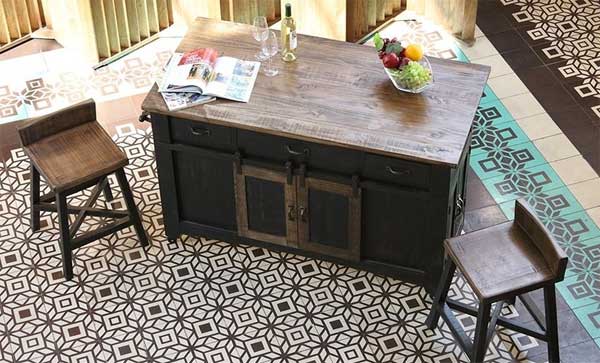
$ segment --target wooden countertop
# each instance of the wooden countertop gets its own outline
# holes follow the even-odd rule
[[[169,112],[155,84],[141,107],[145,111],[315,142],[342,146],[369,152],[416,160],[428,163],[456,166],[465,147],[476,110],[490,71],[488,66],[430,58],[435,80],[434,86],[419,95],[402,93],[396,90],[388,78],[373,47],[308,36],[299,35],[298,61],[286,64],[277,57],[274,62],[281,72],[276,77],[267,77],[260,71],[249,104],[220,99],[211,103],[178,111]],[[185,52],[202,47],[213,47],[223,55],[251,59],[260,46],[252,37],[251,26],[199,17],[193,24],[176,51]]]

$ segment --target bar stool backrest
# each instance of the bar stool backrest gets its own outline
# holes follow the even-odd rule
[[[553,238],[550,233],[539,219],[525,200],[521,199],[516,201],[515,208],[515,217],[514,221],[528,236],[533,242],[542,254],[546,262],[553,272],[555,281],[563,281],[568,259],[566,254]]]
[[[50,136],[75,127],[88,122],[96,121],[96,114],[95,103],[93,99],[89,99],[79,103],[58,111],[37,118],[31,119],[25,122],[17,128],[22,145],[26,146]]]

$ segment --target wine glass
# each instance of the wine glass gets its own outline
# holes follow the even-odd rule
[[[279,44],[278,39],[276,35],[273,31],[268,31],[268,34],[266,38],[263,43],[262,51],[264,55],[268,57],[268,65],[264,71],[265,75],[270,76],[274,76],[278,74],[278,70],[272,66],[272,58],[278,53],[279,49]]]
[[[263,49],[263,43],[267,36],[269,31],[267,20],[265,16],[256,16],[253,21],[253,25],[252,32],[253,36],[256,41],[260,42],[260,48]],[[261,52],[259,52],[254,56],[260,61],[266,60],[268,58]]]

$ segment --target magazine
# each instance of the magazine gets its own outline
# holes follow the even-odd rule
[[[217,98],[213,96],[203,95],[198,93],[188,92],[187,93],[181,92],[162,92],[161,94],[166,104],[169,111],[179,110],[191,107],[196,105],[203,104],[214,101]]]
[[[248,103],[261,63],[252,61],[245,61],[235,58],[223,56],[219,57],[217,51],[211,48],[204,48],[186,53],[175,53],[168,64],[165,76],[159,91],[173,93],[194,93],[206,96],[213,96]]]

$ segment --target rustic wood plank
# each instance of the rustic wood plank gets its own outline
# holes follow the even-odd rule
[[[29,17],[30,27],[31,25],[31,31],[34,31],[41,28],[42,27],[42,23],[41,21],[39,5],[37,0],[27,0],[26,5]]]
[[[136,0],[137,13],[138,17],[138,24],[140,35],[141,40],[148,38],[150,35],[150,28],[148,18],[148,10],[146,4],[146,0]]]
[[[90,0],[89,2],[91,11],[98,55],[101,59],[103,58],[107,58],[111,56],[111,50],[109,40],[103,1]]]
[[[397,92],[387,77],[373,48],[359,45],[303,35],[299,35],[299,57],[303,59],[268,81],[261,72],[249,103],[240,103],[223,100],[175,112],[169,112],[155,86],[148,95],[142,106],[147,111],[283,136],[326,144],[336,145],[436,164],[456,166],[465,147],[477,107],[490,70],[487,66],[430,58],[435,78],[435,85],[418,96]],[[254,49],[250,26],[203,18],[198,18],[180,44],[177,52],[183,52],[203,47],[213,47],[224,53],[234,57],[248,56],[248,49]]]
[[[367,11],[367,20],[369,27],[375,27],[377,24],[377,0],[368,0]]]
[[[160,30],[157,5],[157,0],[146,0],[146,4],[148,20],[150,35],[152,35],[159,32]]]
[[[105,21],[111,53],[111,54],[115,54],[121,51],[119,32],[115,7],[114,0],[103,0]]]
[[[4,2],[0,0],[0,46],[3,45],[7,44],[11,42],[10,32],[9,31],[7,19],[7,15],[4,8]]]
[[[220,0],[220,4],[221,16],[222,20],[231,21],[232,21],[233,17],[232,12],[232,6],[233,8],[231,1],[233,0]]]
[[[26,1],[24,0],[13,0],[15,5],[15,9],[17,16],[17,21],[21,35],[24,36],[31,33],[31,25],[29,19],[29,14]]]
[[[167,0],[156,0],[157,4],[157,10],[159,25],[160,30],[166,29],[170,24],[169,23],[169,18]]]
[[[130,38],[131,43],[135,44],[141,41],[139,25],[139,20],[137,12],[136,0],[125,0],[125,7],[127,15],[127,20]]]
[[[126,49],[130,47],[132,42],[129,27],[128,16],[126,7],[125,0],[114,0],[114,4],[120,45],[121,49]]]
[[[2,0],[3,2],[9,33],[10,38],[13,40],[19,39],[21,36],[19,25],[18,23],[16,9],[14,0]]]
[[[464,40],[473,40],[475,35],[475,31],[477,12],[478,0],[464,0],[463,17],[463,27],[461,33],[461,38]]]
[[[166,0],[167,4],[167,9],[169,26],[174,24],[174,15],[173,4],[173,0]]]
[[[382,22],[385,21],[385,17],[386,3],[387,0],[377,0],[377,5],[376,9],[377,19],[378,22]]]

